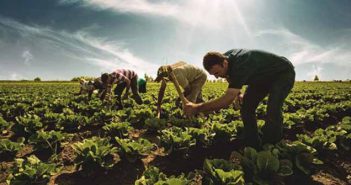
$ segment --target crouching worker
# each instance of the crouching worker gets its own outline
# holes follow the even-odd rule
[[[131,70],[125,69],[118,69],[111,73],[110,74],[106,73],[102,74],[101,79],[106,90],[103,92],[100,98],[102,100],[104,100],[107,93],[111,93],[113,85],[117,84],[116,88],[114,90],[114,94],[117,100],[118,106],[123,109],[122,97],[121,97],[124,90],[125,89],[127,90],[126,91],[124,95],[124,99],[128,97],[129,89],[131,89],[133,94],[132,97],[138,104],[142,104],[143,103],[141,98],[139,94],[138,93],[138,89],[137,82],[138,78],[137,73]]]
[[[74,95],[88,94],[88,98],[91,99],[92,93],[93,95],[94,90],[98,90],[98,94],[100,97],[104,89],[103,82],[102,84],[101,78],[96,78],[95,80],[91,81],[87,81],[83,79],[81,79],[79,80],[80,84],[80,89],[79,93],[77,93]]]
[[[202,88],[205,83],[207,79],[207,75],[203,70],[192,65],[188,64],[184,62],[177,62],[177,63],[170,65],[161,66],[158,70],[156,80],[154,81],[158,82],[162,81],[158,96],[158,100],[157,104],[158,114],[160,114],[162,101],[166,87],[166,82],[171,81],[174,83],[169,76],[167,68],[170,66],[179,84],[184,90],[183,94],[188,100],[194,103],[198,103],[203,102],[202,95]]]

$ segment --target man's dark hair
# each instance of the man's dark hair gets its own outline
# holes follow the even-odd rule
[[[93,83],[95,89],[104,89],[104,86],[102,81],[101,78],[98,78],[94,80]]]
[[[203,65],[206,70],[209,71],[212,67],[213,66],[217,64],[222,65],[224,61],[226,58],[227,57],[219,52],[209,52],[204,56],[203,61]]]
[[[108,79],[109,74],[107,73],[103,73],[101,76],[101,81],[104,83],[106,83]]]

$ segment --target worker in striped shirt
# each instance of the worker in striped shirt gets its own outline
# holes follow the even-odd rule
[[[138,93],[138,88],[137,83],[138,77],[137,73],[132,70],[124,69],[118,69],[113,72],[109,74],[107,73],[102,74],[101,79],[106,89],[102,94],[100,98],[102,100],[104,100],[107,93],[111,93],[113,85],[117,84],[116,88],[114,90],[115,97],[117,98],[117,102],[121,108],[123,108],[122,97],[121,97],[124,90],[126,89],[124,96],[124,98],[128,98],[129,89],[131,89],[133,94],[132,97],[138,104],[142,104],[142,100],[139,94]]]
[[[162,81],[158,96],[158,100],[157,104],[158,114],[162,113],[161,112],[161,107],[162,101],[166,87],[166,81],[172,81],[169,76],[167,68],[170,66],[179,84],[184,90],[183,94],[188,100],[194,103],[198,103],[203,102],[202,95],[202,88],[205,83],[207,79],[206,73],[201,69],[192,65],[186,63],[181,61],[174,64],[161,66],[158,70],[157,75],[155,81],[158,82]]]

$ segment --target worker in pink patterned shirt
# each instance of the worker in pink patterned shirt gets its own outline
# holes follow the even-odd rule
[[[102,74],[101,77],[103,84],[106,89],[102,94],[100,98],[101,100],[105,99],[106,94],[112,92],[112,88],[114,84],[118,84],[114,90],[115,97],[117,98],[117,102],[122,109],[123,105],[121,97],[124,90],[125,88],[126,90],[124,95],[124,99],[128,97],[129,89],[131,89],[133,94],[132,97],[138,104],[142,104],[142,100],[139,94],[138,93],[138,88],[137,83],[138,77],[137,73],[132,70],[124,69],[118,69],[113,72],[109,74],[107,73]]]

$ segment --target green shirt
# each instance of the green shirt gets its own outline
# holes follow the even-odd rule
[[[284,57],[263,51],[257,50],[232,49],[223,54],[228,57],[228,63],[227,79],[229,83],[229,88],[233,88],[240,89],[244,85],[254,85],[252,84],[268,85],[272,83],[277,75],[286,71],[290,70],[294,70],[294,68],[290,61]]]

